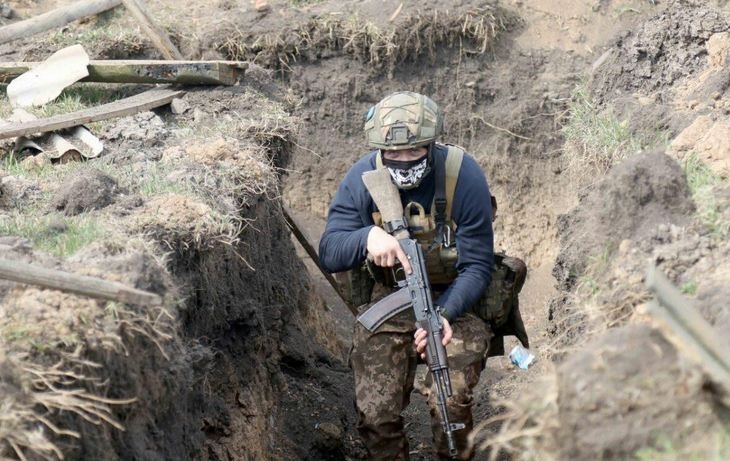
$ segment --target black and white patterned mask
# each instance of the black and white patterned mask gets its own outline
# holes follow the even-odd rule
[[[383,158],[383,165],[387,167],[395,184],[401,189],[411,189],[417,187],[430,171],[428,154],[421,159],[407,161],[391,160]]]

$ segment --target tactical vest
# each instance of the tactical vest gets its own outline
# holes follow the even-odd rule
[[[455,239],[457,223],[452,220],[451,211],[459,173],[465,151],[459,146],[447,144],[448,152],[445,161],[434,161],[434,171],[436,181],[434,197],[431,208],[431,213],[427,214],[421,203],[409,202],[404,208],[404,213],[408,223],[410,233],[422,246],[426,260],[427,271],[431,285],[434,290],[445,289],[458,275],[456,268],[458,257]],[[496,253],[490,286],[476,305],[472,307],[472,311],[484,320],[497,327],[505,323],[511,311],[517,304],[517,296],[524,283],[526,275],[526,267],[521,260]],[[341,274],[340,279],[346,286],[345,293],[349,294],[351,302],[357,306],[370,303],[375,282],[394,287],[393,272],[366,262],[363,266]],[[383,223],[379,212],[374,212],[372,217],[375,225],[382,227]],[[492,221],[496,218],[497,205],[495,197],[491,195],[492,213]],[[384,168],[380,153],[376,158],[376,168]]]
[[[426,258],[426,266],[431,286],[448,285],[457,277],[456,265],[458,256],[455,243],[456,224],[451,217],[451,210],[459,173],[463,159],[464,151],[461,147],[453,145],[447,145],[448,151],[445,162],[434,159],[434,171],[436,183],[434,197],[430,209],[431,213],[426,214],[424,207],[416,202],[411,202],[405,205],[404,214],[408,223],[411,236],[421,244]],[[384,275],[376,274],[376,279],[384,278],[385,285],[392,285],[392,271],[383,271]],[[382,219],[379,212],[374,212],[372,217],[375,225],[383,227]],[[384,168],[382,157],[379,153],[376,157],[376,169]],[[376,272],[381,268],[370,267],[371,272]]]

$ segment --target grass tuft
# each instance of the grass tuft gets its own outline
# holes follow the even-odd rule
[[[691,153],[686,159],[684,163],[684,168],[688,184],[692,194],[696,194],[700,189],[717,184],[721,181],[720,177],[694,153]]]
[[[589,95],[585,85],[579,85],[573,93],[573,100],[567,121],[562,130],[568,147],[570,170],[582,177],[605,173],[613,166],[632,154],[641,150],[643,144],[634,136],[629,128],[628,120],[618,120],[612,113],[600,110],[596,104]]]
[[[87,215],[69,217],[59,213],[52,213],[44,216],[33,216],[16,214],[0,218],[0,235],[20,236],[31,240],[36,248],[59,257],[64,257],[72,255],[82,248],[104,236],[104,226],[94,218]]]
[[[704,227],[713,235],[720,238],[726,238],[730,233],[730,223],[723,212],[723,205],[716,195],[715,187],[723,182],[722,178],[715,173],[711,168],[698,158],[696,154],[693,153],[685,159],[684,168],[687,180],[692,196],[697,208],[697,216]]]

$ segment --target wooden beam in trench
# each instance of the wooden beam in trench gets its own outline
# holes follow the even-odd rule
[[[170,40],[166,32],[157,27],[157,26],[151,18],[141,0],[122,0],[125,6],[137,20],[140,26],[156,47],[161,53],[166,60],[180,60],[184,59],[180,52]]]
[[[92,297],[133,304],[157,306],[162,304],[162,300],[159,295],[145,291],[132,288],[120,283],[37,266],[17,261],[0,259],[0,278],[26,284],[30,284]]]
[[[657,298],[648,304],[648,313],[656,319],[660,330],[669,341],[676,347],[679,352],[695,361],[706,373],[717,387],[724,393],[721,401],[730,408],[730,358],[725,347],[712,326],[702,316],[692,304],[653,264],[647,272],[646,283],[647,287]]]
[[[10,123],[0,126],[0,139],[10,138],[43,132],[55,131],[88,123],[130,115],[168,104],[175,98],[183,95],[184,91],[173,90],[165,88],[158,88],[126,98],[98,106],[69,113],[22,123]]]
[[[79,81],[88,82],[119,83],[170,83],[190,85],[234,85],[248,66],[247,62],[229,61],[175,61],[153,60],[92,60],[87,67],[89,75]],[[39,62],[7,62],[0,64],[0,83],[6,83],[42,63]]]
[[[48,30],[61,27],[79,19],[90,16],[94,16],[120,5],[122,0],[85,0],[76,2],[70,5],[64,6],[31,18],[0,27],[0,44],[6,43],[21,38],[33,35]]]

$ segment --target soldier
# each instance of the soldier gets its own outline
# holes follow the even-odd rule
[[[485,365],[489,341],[493,334],[488,324],[469,310],[483,297],[489,285],[494,261],[491,196],[485,176],[476,161],[459,147],[437,143],[443,124],[442,112],[430,98],[413,92],[398,92],[385,97],[366,114],[365,131],[369,145],[374,149],[354,164],[341,183],[330,207],[325,230],[320,242],[320,263],[329,273],[348,271],[353,293],[366,295],[354,303],[362,304],[361,312],[367,309],[374,278],[387,288],[394,286],[392,269],[399,261],[405,271],[410,272],[410,265],[397,240],[383,229],[379,214],[361,178],[363,173],[378,168],[387,168],[399,190],[411,233],[424,248],[434,301],[441,309],[444,343],[448,354],[453,393],[447,404],[450,421],[465,423],[467,428],[454,432],[460,460],[472,459],[473,451],[467,437],[472,427],[472,392]],[[393,317],[372,333],[356,322],[350,359],[355,379],[356,406],[359,416],[358,429],[372,460],[409,460],[409,449],[401,413],[410,402],[418,356],[425,348],[425,331],[416,328],[413,311],[409,309]],[[441,459],[450,459],[434,391],[428,392],[434,441]]]

